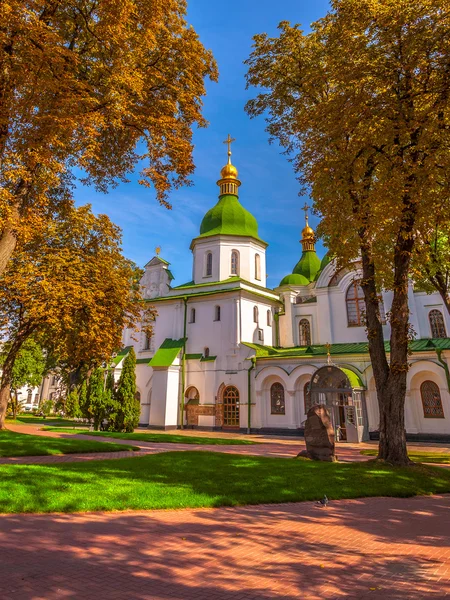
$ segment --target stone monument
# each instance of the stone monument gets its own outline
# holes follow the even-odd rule
[[[333,462],[337,460],[335,452],[335,435],[329,412],[325,405],[315,405],[310,408],[307,414],[307,419],[305,425],[304,435],[306,444],[306,451],[300,452],[298,456],[304,456],[315,460]]]

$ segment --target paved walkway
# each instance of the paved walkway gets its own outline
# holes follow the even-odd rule
[[[208,451],[237,454],[278,457],[294,457],[302,450],[306,448],[303,440],[298,438],[272,438],[265,436],[243,436],[241,437],[259,442],[253,445],[205,445],[138,441],[60,432],[42,431],[42,426],[30,425],[17,425],[9,424],[8,429],[21,433],[57,438],[67,437],[76,439],[89,440],[100,442],[111,442],[121,445],[131,445],[139,447],[140,451],[81,453],[66,455],[15,457],[0,458],[0,464],[50,464],[64,462],[77,462],[91,460],[100,460],[136,457],[164,452],[185,451]],[[360,462],[370,460],[372,456],[361,455],[361,449],[377,449],[377,443],[347,444],[343,443],[337,445],[336,452],[340,462]],[[435,452],[450,453],[450,449],[448,445],[433,446],[420,444],[410,444],[409,449],[415,448]],[[218,435],[209,432],[203,436],[208,437],[236,437],[237,434],[226,434]],[[185,436],[194,435],[198,438],[198,432],[182,432]],[[435,465],[449,468],[450,465]]]
[[[404,499],[373,498],[362,500],[334,501],[326,509],[307,503],[213,509],[60,515],[9,515],[0,517],[0,596],[2,600],[272,600],[329,600],[333,599],[396,600],[442,599],[450,596],[450,495]]]

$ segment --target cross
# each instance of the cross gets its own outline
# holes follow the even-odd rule
[[[230,134],[229,133],[227,138],[223,143],[228,145],[228,156],[231,156],[231,144],[237,140],[235,138],[231,138]]]
[[[155,249],[156,254],[158,257],[161,251],[161,247],[159,246],[158,245]]]
[[[305,213],[305,220],[307,224],[308,222],[308,210],[310,209],[310,205],[309,207],[305,201],[305,204],[303,208],[300,210],[303,210]]]

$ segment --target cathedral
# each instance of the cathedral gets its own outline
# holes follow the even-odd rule
[[[142,334],[137,342],[132,331],[124,331],[123,350],[114,358],[117,378],[129,348],[134,345],[137,357],[137,393],[141,406],[140,425],[161,429],[190,428],[301,435],[309,407],[319,403],[328,405],[338,441],[355,442],[377,437],[379,418],[377,397],[364,324],[364,300],[360,284],[361,270],[357,260],[352,269],[337,270],[335,263],[327,254],[321,258],[316,254],[314,230],[309,226],[306,210],[306,225],[302,232],[300,260],[275,289],[266,288],[266,252],[268,244],[259,237],[257,219],[240,204],[238,171],[231,161],[230,141],[228,137],[228,161],[221,171],[218,202],[206,213],[190,246],[193,256],[192,282],[174,286],[170,264],[157,253],[146,265],[141,284],[144,296],[157,310],[152,337]],[[405,412],[406,430],[410,439],[443,439],[450,436],[450,359],[449,316],[438,293],[430,294],[415,289],[411,283],[409,294],[410,319],[417,338],[412,341]],[[384,314],[389,311],[392,299],[390,291],[382,294]],[[389,340],[390,327],[387,321],[384,327],[385,340]]]

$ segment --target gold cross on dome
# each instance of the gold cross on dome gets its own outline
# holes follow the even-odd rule
[[[310,205],[309,207],[306,202],[305,203],[304,207],[302,207],[302,209],[305,213],[305,219],[307,225],[308,223],[308,210],[310,209]]]
[[[223,143],[228,145],[228,155],[231,156],[231,144],[236,141],[236,139],[231,137],[229,133],[227,137],[227,138]]]

